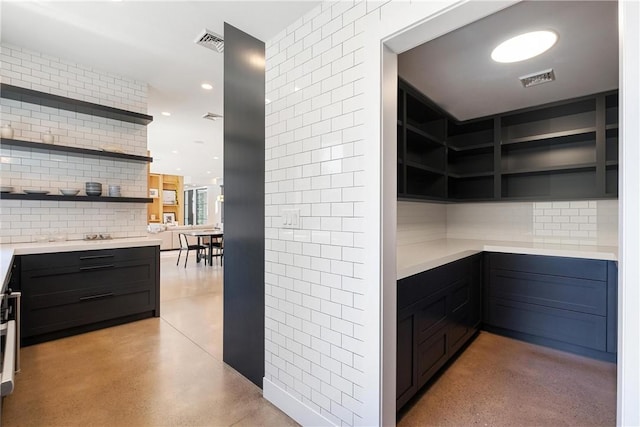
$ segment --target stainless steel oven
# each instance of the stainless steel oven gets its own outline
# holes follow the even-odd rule
[[[10,287],[11,281],[11,271],[2,286],[0,297],[0,400],[13,392],[14,388],[15,373],[19,371],[20,367],[20,301],[21,293],[12,291]],[[2,421],[1,418],[1,401],[0,404],[0,426]]]

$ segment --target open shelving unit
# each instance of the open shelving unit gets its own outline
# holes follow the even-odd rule
[[[439,199],[446,197],[446,143],[445,139],[446,125],[445,119],[437,109],[430,105],[428,100],[414,89],[408,86],[401,86],[398,107],[398,193],[410,198]]]
[[[398,85],[398,199],[427,199],[447,202],[466,201],[565,200],[583,198],[617,198],[618,189],[618,91],[597,94],[463,122],[454,119],[401,78]]]
[[[158,190],[158,196],[151,199],[151,203],[147,207],[149,223],[159,223],[163,222],[163,213],[173,213],[176,221],[179,225],[184,225],[184,198],[183,177],[176,175],[157,174],[148,173],[148,188]],[[176,204],[163,204],[163,190],[176,191]]]
[[[3,98],[69,111],[141,125],[147,125],[152,122],[153,117],[148,115],[102,105],[7,84],[0,83],[0,96]],[[21,150],[43,150],[80,156],[84,155],[127,161],[150,163],[154,160],[150,157],[102,150],[43,143],[34,141],[1,138],[0,143],[3,146]],[[151,203],[152,199],[148,197],[126,197],[86,196],[82,195],[70,196],[51,194],[1,193],[0,200],[28,200],[51,201],[136,203]]]

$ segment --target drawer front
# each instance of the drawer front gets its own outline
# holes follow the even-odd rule
[[[472,257],[468,257],[461,260],[450,263],[398,281],[397,289],[397,304],[399,309],[403,308],[414,303],[423,298],[427,298],[437,293],[459,281],[465,279],[469,274],[469,268]]]
[[[496,298],[490,298],[489,304],[490,308],[489,324],[495,326],[519,332],[598,350],[606,351],[606,317],[553,308]]]
[[[417,311],[418,325],[418,339],[421,341],[431,336],[434,332],[445,324],[447,316],[447,296],[444,292],[432,298],[430,298],[423,302]]]
[[[142,313],[153,310],[155,306],[155,293],[149,289],[131,289],[127,294],[101,295],[95,295],[91,298],[78,302],[54,305],[49,305],[43,308],[32,309],[23,316],[22,329],[22,334],[25,338],[98,322],[134,314]]]
[[[24,272],[23,277],[23,299],[30,304],[44,306],[48,304],[55,305],[61,302],[65,303],[74,302],[79,298],[107,291],[118,291],[140,286],[153,287],[156,281],[156,269],[154,264],[133,261],[125,263],[120,263],[120,267],[114,265],[104,268],[81,271],[73,269],[65,271],[61,268],[54,274],[40,274],[36,271]]]
[[[90,268],[122,262],[143,259],[155,259],[156,255],[156,247],[138,247],[134,248],[125,248],[98,250],[54,253],[47,254],[27,255],[21,256],[21,267],[23,272],[38,270],[54,270],[67,267],[80,269],[81,268]]]
[[[449,356],[448,349],[448,345],[447,328],[445,327],[433,334],[430,338],[419,344],[418,349],[418,388],[422,387],[446,362]]]
[[[603,281],[607,281],[607,261],[573,258],[529,255],[492,253],[490,255],[490,268],[523,272],[538,273],[543,273],[547,275],[569,277]]]
[[[492,269],[490,273],[490,283],[489,296],[504,299],[579,312],[605,316],[607,311],[607,282],[556,276]]]

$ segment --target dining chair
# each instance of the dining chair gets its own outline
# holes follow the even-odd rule
[[[219,256],[220,258],[220,265],[222,266],[223,259],[224,245],[224,238],[222,237],[217,237],[212,243],[212,245],[211,250],[215,249],[216,250],[216,254],[211,256]]]
[[[179,233],[178,238],[179,236],[180,247],[179,251],[178,258],[176,265],[178,265],[180,261],[180,257],[183,250],[186,250],[185,262],[184,263],[185,269],[187,264],[189,253],[190,250],[195,250],[196,252],[197,261],[203,258],[206,265],[206,256],[200,256],[203,250],[206,254],[207,246],[200,244],[199,239],[197,244],[188,243],[187,235],[183,233]]]

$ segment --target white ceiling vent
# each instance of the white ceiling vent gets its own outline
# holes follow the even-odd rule
[[[215,51],[221,53],[224,51],[224,41],[222,37],[207,29],[204,29],[200,36],[196,38],[195,43],[197,44]]]
[[[208,112],[202,116],[202,118],[214,121],[218,119],[220,119],[224,116],[221,115],[209,112]]]
[[[520,80],[524,88],[526,88],[550,82],[555,80],[555,75],[553,69],[549,69],[547,70],[541,71],[519,77]]]

